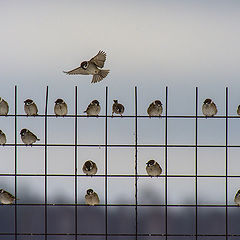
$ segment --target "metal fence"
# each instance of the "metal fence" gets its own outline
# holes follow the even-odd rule
[[[0,176],[13,176],[15,179],[15,195],[18,199],[18,194],[17,189],[19,176],[44,176],[44,204],[37,204],[23,203],[19,204],[17,199],[14,207],[15,211],[14,218],[14,232],[5,233],[0,233],[0,238],[3,239],[7,236],[12,236],[13,239],[19,239],[20,236],[43,236],[47,240],[51,235],[56,237],[64,235],[73,236],[76,240],[80,237],[93,236],[100,236],[104,239],[108,239],[112,236],[121,236],[126,238],[131,237],[135,237],[135,239],[140,239],[140,237],[162,237],[166,239],[170,237],[193,237],[200,240],[200,237],[225,237],[225,239],[230,239],[230,237],[240,237],[240,234],[233,234],[229,233],[228,217],[229,215],[229,208],[234,208],[237,206],[228,204],[228,182],[229,178],[235,178],[240,176],[230,176],[228,173],[228,152],[229,148],[236,148],[240,146],[228,144],[229,127],[229,119],[234,118],[238,118],[238,116],[229,116],[228,109],[228,87],[226,91],[225,107],[226,111],[225,116],[216,116],[213,118],[220,118],[225,119],[225,145],[204,145],[198,144],[198,120],[206,117],[198,115],[199,102],[198,87],[195,91],[195,115],[189,116],[168,116],[168,87],[165,91],[164,114],[160,117],[165,119],[165,144],[138,144],[138,120],[142,118],[150,118],[146,115],[142,116],[138,115],[138,104],[137,87],[135,87],[135,111],[133,115],[123,115],[122,118],[130,118],[134,119],[135,131],[134,144],[108,144],[108,119],[112,117],[108,112],[108,87],[106,87],[105,98],[105,107],[106,111],[104,115],[100,115],[99,118],[105,118],[105,143],[100,145],[88,144],[78,144],[78,118],[87,118],[87,115],[78,115],[78,90],[75,86],[75,115],[66,115],[66,118],[74,118],[74,144],[48,144],[48,118],[56,116],[48,114],[48,87],[46,88],[45,109],[45,114],[36,116],[38,118],[44,118],[44,144],[35,144],[35,146],[40,146],[44,147],[44,174],[18,174],[18,156],[17,151],[18,147],[25,145],[17,143],[17,121],[18,117],[26,117],[26,115],[19,115],[17,111],[17,86],[15,86],[15,110],[14,115],[8,115],[14,118],[15,139],[15,143],[7,143],[6,146],[13,146],[15,154],[15,170],[14,174],[0,174]],[[78,216],[77,212],[79,206],[86,206],[78,203],[78,179],[87,175],[78,174],[77,169],[82,166],[78,166],[78,147],[103,147],[105,150],[105,174],[92,176],[92,178],[102,177],[105,181],[105,203],[100,204],[105,210],[105,233],[82,233],[78,231]],[[165,204],[139,204],[138,197],[138,178],[147,178],[150,176],[138,174],[138,147],[145,148],[163,148],[165,153],[165,173],[159,177],[165,179]],[[225,149],[225,175],[203,175],[198,174],[198,148],[216,147]],[[62,147],[71,146],[75,148],[74,157],[74,164],[75,174],[49,174],[47,169],[48,159],[48,147],[57,146]],[[66,234],[60,233],[48,233],[48,207],[53,206],[73,206],[75,210],[75,233],[70,233]],[[195,175],[174,175],[168,174],[168,148],[194,148],[195,154]],[[168,204],[168,178],[176,177],[186,178],[191,177],[195,178],[195,204],[190,205],[180,204]],[[109,206],[131,206],[135,208],[135,233],[131,234],[127,233],[109,233],[108,226],[108,216]],[[225,177],[225,204],[220,204],[210,205],[198,203],[198,179],[203,177],[216,178],[221,177]],[[74,178],[74,185],[75,201],[71,204],[52,204],[48,203],[48,176],[54,176],[59,178],[69,176]],[[135,204],[108,204],[108,181],[109,177],[118,177],[135,179]],[[198,209],[202,207],[216,207],[225,209],[225,234],[200,234],[198,228]],[[119,174],[111,174],[108,169],[108,149],[112,147],[129,147],[134,149],[135,153],[135,157],[134,161],[135,167],[135,173],[131,175]],[[170,234],[168,228],[168,210],[173,207],[183,208],[186,207],[191,207],[195,208],[195,225],[194,234]],[[19,206],[44,206],[44,232],[40,233],[19,233],[18,228],[18,212],[17,210]],[[173,144],[175,145],[168,144],[168,119],[195,119],[195,144]],[[144,234],[139,232],[139,209],[144,206],[152,206],[165,208],[164,216],[165,220],[165,231],[161,233],[154,233]],[[120,116],[112,116],[115,118],[121,118]],[[0,210],[5,207],[3,204]]]

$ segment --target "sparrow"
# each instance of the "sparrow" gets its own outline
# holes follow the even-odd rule
[[[88,114],[86,115],[88,116],[98,116],[98,115],[100,112],[101,108],[99,104],[98,100],[93,100],[88,106],[86,110],[83,112]]]
[[[240,206],[240,191],[239,189],[235,196],[234,201],[236,204],[236,205]]]
[[[5,145],[6,143],[6,137],[5,133],[2,132],[2,130],[0,130],[0,145]]]
[[[163,110],[161,101],[160,100],[156,100],[150,104],[147,110],[147,112],[150,117],[153,116],[161,116]]]
[[[214,102],[210,99],[206,99],[203,104],[202,107],[203,116],[204,115],[207,117],[212,117],[217,114],[217,108]]]
[[[237,114],[240,115],[240,104],[237,109]]]
[[[3,204],[13,204],[14,200],[16,200],[16,199],[13,195],[6,191],[2,189],[0,189],[0,202]]]
[[[122,104],[118,103],[118,100],[114,100],[113,99],[114,103],[112,106],[112,115],[113,117],[113,113],[120,114],[122,117],[122,115],[124,112],[124,106]]]
[[[29,99],[28,99],[24,101],[24,109],[25,113],[29,116],[34,116],[38,115],[37,112],[38,114],[38,109],[36,104],[35,104],[33,100]]]
[[[72,70],[68,71],[65,71],[63,72],[69,75],[75,74],[88,75],[93,75],[93,77],[91,83],[95,83],[100,81],[107,76],[110,70],[102,70],[98,68],[104,68],[104,64],[106,59],[106,54],[105,52],[100,50],[97,55],[92,58],[88,61],[83,61],[80,65],[80,67],[78,67]]]
[[[147,164],[146,169],[147,172],[149,176],[158,176],[162,173],[162,169],[158,163],[154,160],[150,160],[145,164]]]
[[[85,196],[85,201],[87,205],[93,205],[91,206],[95,205],[98,205],[100,201],[98,196],[97,193],[95,193],[92,189],[88,189],[87,192],[87,194]]]
[[[7,115],[9,111],[9,106],[7,102],[2,98],[0,96],[0,115]]]
[[[30,130],[26,129],[22,129],[20,133],[21,137],[22,140],[24,144],[29,145],[31,145],[37,141],[39,141],[41,140],[37,138]]]
[[[63,116],[67,115],[68,110],[67,108],[67,104],[61,99],[57,99],[55,102],[54,111],[57,117],[58,116]]]
[[[85,162],[82,168],[83,172],[87,175],[95,175],[97,173],[97,169],[98,170],[96,165],[93,161],[89,160]]]

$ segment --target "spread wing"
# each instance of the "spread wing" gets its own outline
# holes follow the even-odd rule
[[[100,82],[103,78],[101,75],[97,74],[93,75],[93,77],[91,83],[93,83]]]
[[[100,50],[96,56],[89,60],[91,61],[88,61],[94,63],[97,67],[102,68],[103,68],[106,58],[106,54],[105,52]]]
[[[67,71],[62,71],[65,73],[69,75],[77,74],[88,75],[89,75],[88,71],[87,71],[84,69],[80,67],[74,69],[73,70]]]

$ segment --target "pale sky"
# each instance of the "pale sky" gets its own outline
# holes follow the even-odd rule
[[[117,99],[126,106],[125,115],[134,115],[134,86],[138,86],[139,114],[144,115],[149,104],[156,99],[161,99],[165,108],[165,87],[169,86],[169,115],[195,114],[195,87],[199,86],[199,112],[201,116],[201,105],[205,98],[212,98],[217,104],[220,116],[225,114],[225,87],[229,86],[229,113],[236,116],[236,109],[240,101],[239,93],[240,31],[240,2],[231,0],[179,1],[104,1],[0,1],[0,27],[1,31],[0,60],[1,96],[9,102],[11,115],[14,111],[14,85],[18,85],[18,113],[23,114],[23,101],[27,98],[31,98],[37,103],[40,115],[44,113],[45,89],[49,85],[49,113],[53,115],[53,103],[58,98],[62,98],[69,104],[69,113],[74,114],[74,86],[78,86],[79,94],[78,111],[80,115],[93,99],[98,99],[102,107],[101,115],[105,113],[105,87],[109,86],[109,115],[111,112],[112,99]],[[108,77],[98,84],[90,84],[91,76],[67,76],[61,72],[77,67],[83,61],[95,56],[100,49],[108,53],[104,69],[111,69]],[[225,119],[210,120],[200,119],[199,124],[199,144],[225,144]],[[225,152],[221,149],[204,150],[199,149],[199,174],[210,173],[225,174]],[[109,119],[109,143],[123,144],[134,143],[134,119]],[[169,120],[169,144],[194,144],[194,119],[186,120],[175,120]],[[164,143],[164,119],[141,119],[139,123],[139,143],[149,144],[154,143]],[[194,149],[169,149],[169,172],[194,174]],[[104,141],[104,119],[79,119],[79,132],[78,141],[99,144]],[[133,161],[134,149],[112,149],[109,153],[109,172],[114,173],[133,174],[134,168]],[[19,149],[19,171],[43,173],[43,148],[20,148]],[[59,119],[51,118],[48,123],[49,127],[49,142],[73,143],[73,119]],[[73,147],[65,151],[49,149],[49,172],[73,173]],[[145,174],[145,164],[150,158],[154,158],[164,167],[164,153],[162,149],[139,149],[139,174]],[[92,158],[99,164],[99,174],[104,174],[104,149],[84,149],[79,152],[79,171],[85,160]],[[44,118],[19,118],[18,129],[26,127],[38,135],[42,144],[44,140]],[[125,193],[132,203],[134,185],[129,184],[129,189],[117,188],[120,181],[125,185],[127,179],[113,179],[108,187],[113,194],[113,202]],[[0,148],[2,173],[13,171],[13,150]],[[194,184],[189,178],[183,184],[179,182],[179,186],[185,186],[183,190],[174,188],[174,179],[169,183],[178,194],[189,197],[191,203]],[[6,132],[9,143],[14,141],[13,119],[0,118],[1,128]],[[229,129],[229,144],[238,144],[239,119],[234,119]],[[229,174],[237,174],[239,149],[232,149],[228,151],[232,161],[229,167]],[[102,200],[104,196],[103,179],[95,178],[83,180],[86,185],[96,186]],[[224,203],[224,186],[214,180],[208,185],[219,186],[219,198],[209,196],[209,202]],[[233,205],[233,196],[240,185],[240,179],[230,179],[229,202]],[[49,180],[49,189],[57,191],[63,187],[73,190],[68,183]],[[151,182],[153,190],[158,184],[157,180],[140,179],[139,184],[143,186]],[[202,195],[212,190],[205,189],[205,179],[198,186],[203,186]],[[170,203],[176,202],[176,196],[169,196]],[[37,187],[39,181],[34,179],[31,183],[34,192],[34,180]],[[79,193],[84,195],[85,189],[80,188]],[[29,181],[22,180],[23,184],[30,184]],[[191,193],[185,193],[185,188]],[[163,186],[160,191],[164,192]]]

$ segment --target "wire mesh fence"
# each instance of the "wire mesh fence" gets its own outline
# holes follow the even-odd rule
[[[98,239],[118,239],[116,237],[120,237],[130,239],[177,239],[177,237],[184,239],[215,239],[213,237],[228,239],[239,239],[240,233],[229,232],[229,208],[238,211],[237,206],[229,203],[229,179],[238,179],[240,175],[236,174],[229,174],[229,149],[240,148],[240,145],[234,144],[229,144],[229,119],[240,118],[236,115],[229,115],[228,88],[226,88],[225,97],[225,115],[215,116],[208,119],[223,119],[225,127],[225,137],[224,144],[199,144],[199,120],[207,118],[199,113],[199,99],[198,88],[196,88],[194,101],[195,111],[195,115],[168,115],[168,89],[166,86],[165,93],[164,112],[161,117],[151,117],[151,119],[164,119],[164,143],[155,144],[139,143],[138,132],[139,134],[139,119],[150,119],[148,115],[138,115],[138,91],[136,86],[134,90],[134,111],[131,115],[113,116],[108,112],[109,106],[109,91],[107,86],[105,92],[105,114],[97,116],[87,116],[84,114],[79,114],[78,105],[78,88],[75,86],[74,107],[75,114],[68,114],[64,118],[74,119],[74,139],[72,143],[49,143],[49,119],[57,117],[52,114],[48,114],[49,102],[48,86],[46,89],[45,98],[45,110],[44,114],[29,118],[33,121],[38,118],[44,119],[44,139],[43,143],[35,143],[32,148],[42,147],[44,150],[44,173],[22,173],[18,171],[18,149],[26,145],[18,142],[18,119],[28,117],[24,114],[18,114],[18,93],[17,86],[15,86],[14,113],[5,117],[14,119],[14,142],[5,144],[4,148],[14,147],[14,173],[0,173],[0,177],[13,177],[16,201],[11,207],[14,208],[14,216],[10,224],[14,225],[14,231],[10,232],[2,231],[0,235],[2,239],[20,239],[25,236],[32,237],[27,239],[35,239],[39,236],[43,239],[52,239],[51,237],[58,238],[62,236],[71,237],[68,239],[97,239],[93,237],[101,237]],[[165,180],[160,187],[164,187],[164,203],[147,204],[139,202],[139,179],[145,180],[151,178],[146,174],[139,173],[139,149],[153,149],[163,149],[164,159],[163,174],[156,178]],[[78,210],[83,207],[90,208],[85,204],[79,203],[78,199],[79,195],[79,185],[83,183],[85,177],[93,179],[103,179],[104,183],[104,200],[96,207],[104,208],[104,232],[98,232],[92,231],[84,232],[79,229],[80,217]],[[83,167],[79,165],[78,158],[80,148],[89,148],[89,151],[94,148],[100,148],[104,150],[104,173],[91,176],[87,176],[79,171]],[[19,197],[18,186],[19,177],[26,177],[30,179],[37,177],[42,177],[44,182],[44,197],[42,203],[19,202],[18,197]],[[104,119],[104,141],[100,144],[78,143],[79,127],[78,119],[89,119],[92,118]],[[199,151],[202,147],[203,149],[214,148],[216,152],[221,148],[223,151],[225,168],[223,173],[219,174],[203,174],[199,173],[198,165]],[[124,119],[134,119],[134,141],[130,144],[115,144],[109,143],[109,119],[113,118]],[[169,119],[190,119],[194,120],[194,144],[169,144]],[[70,148],[74,150],[73,158],[67,161],[73,161],[74,169],[74,174],[65,173],[61,174],[57,173],[49,173],[48,167],[49,149],[54,147],[58,147],[63,149]],[[224,180],[225,195],[224,200],[225,203],[207,204],[199,202],[199,179],[220,179]],[[19,208],[24,207],[32,207],[37,206],[44,208],[43,218],[44,224],[42,232],[19,232]],[[175,174],[169,173],[169,158],[170,150],[173,149],[193,149],[194,174]],[[74,179],[74,201],[69,203],[52,203],[49,200],[49,178],[62,179],[70,178]],[[49,212],[51,207],[71,207],[74,209],[73,232],[63,233],[57,230],[55,232],[49,231]],[[199,230],[199,208],[211,208],[224,209],[224,232],[220,231],[216,233],[205,233]],[[109,230],[110,220],[111,222],[109,210],[112,207],[130,207],[134,209],[134,232],[114,232]],[[134,157],[128,161],[134,161],[134,174],[114,174],[109,171],[109,165],[111,161],[109,154],[110,148],[119,149],[128,148],[133,150]],[[194,182],[194,203],[172,204],[169,200],[169,186],[171,179],[179,179],[189,179]],[[125,179],[128,181],[134,181],[134,203],[109,203],[109,179]],[[190,208],[194,209],[193,220],[194,223],[190,232],[180,233],[172,233],[169,229],[169,219],[171,208],[176,208],[183,209]],[[141,231],[142,223],[142,214],[138,213],[145,207],[161,208],[163,212],[163,217],[159,232],[150,232],[144,233]],[[10,206],[1,205],[0,211]],[[129,188],[125,183],[121,188]]]

